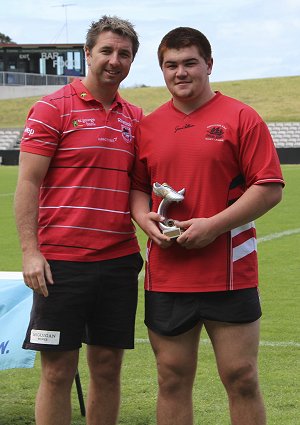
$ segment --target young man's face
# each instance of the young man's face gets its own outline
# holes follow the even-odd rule
[[[106,85],[110,85],[117,88],[121,82],[125,79],[129,72],[133,60],[132,43],[128,37],[123,37],[110,31],[100,33],[98,37],[97,42],[94,47],[90,50],[86,47],[86,56],[89,72],[92,77],[96,78],[97,83],[101,83]]]
[[[185,103],[206,96],[207,92],[210,91],[209,78],[207,77],[211,74],[212,66],[212,58],[206,62],[202,56],[201,57],[196,46],[187,47],[178,49],[167,49],[164,53],[162,65],[162,70],[167,87],[175,100],[184,101]]]

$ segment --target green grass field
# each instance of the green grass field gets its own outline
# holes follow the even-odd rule
[[[260,263],[260,287],[263,311],[260,354],[260,369],[261,385],[266,404],[269,425],[296,425],[300,423],[299,379],[300,373],[300,340],[299,336],[300,314],[299,304],[300,298],[299,278],[300,274],[299,249],[300,241],[300,204],[299,199],[300,165],[283,166],[283,171],[286,182],[283,201],[274,209],[256,222],[257,226],[259,243],[258,247]],[[136,349],[126,352],[123,369],[122,382],[122,404],[119,425],[155,425],[156,374],[153,354],[147,340],[147,332],[143,322],[143,284],[141,276],[140,285],[140,295],[136,327]],[[212,348],[204,332],[200,349],[198,371],[194,391],[195,425],[230,425],[225,392],[217,375]],[[34,400],[39,380],[40,363],[38,355],[34,369],[19,369],[2,371],[0,392],[1,396],[0,425],[34,425]],[[21,257],[13,217],[13,194],[15,189],[18,167],[1,166],[0,171],[0,219],[1,227],[0,250],[0,271],[21,271]],[[84,394],[87,388],[88,373],[85,361],[85,349],[82,348],[79,370]],[[73,425],[78,425],[86,423],[80,414],[75,385],[73,391]],[[143,254],[145,247],[145,237],[138,231],[138,235]]]
[[[300,121],[300,76],[295,76],[291,77],[287,77],[267,78],[248,80],[221,82],[216,82],[212,83],[213,90],[217,90],[229,96],[234,97],[254,107],[266,122],[291,122]],[[170,95],[168,91],[165,87],[140,87],[136,88],[131,88],[121,89],[121,95],[129,101],[143,108],[146,115],[152,111],[162,103],[170,99]],[[0,128],[11,127],[23,127],[29,109],[40,97],[28,97],[30,98],[0,100]]]

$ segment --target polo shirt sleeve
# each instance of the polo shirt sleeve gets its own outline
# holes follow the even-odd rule
[[[59,129],[61,126],[61,117],[58,108],[49,100],[43,98],[37,102],[31,108],[27,117],[26,124],[21,141],[20,150],[23,152],[27,152],[40,155],[52,157],[56,151],[60,138],[61,133]]]
[[[141,135],[139,127],[137,129],[135,143],[135,159],[132,171],[131,178],[131,190],[138,190],[146,193],[151,195],[152,188],[149,175],[147,169],[146,160],[141,160],[140,153]]]

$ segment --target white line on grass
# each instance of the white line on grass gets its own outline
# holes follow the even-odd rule
[[[273,347],[285,347],[283,348],[292,347],[300,347],[300,343],[299,342],[291,341],[283,342],[285,341],[260,341],[260,346]],[[146,339],[138,338],[134,341],[138,344],[148,344],[150,343],[149,339],[145,338]],[[201,343],[206,344],[211,344],[211,343],[209,339],[201,339]]]
[[[287,230],[282,232],[276,233],[271,234],[257,239],[257,241],[258,243],[272,240],[277,239],[282,237],[300,233],[300,228],[296,228],[296,229]]]
[[[11,196],[15,194],[13,193],[2,193],[4,194],[0,194],[0,196],[4,197],[5,196]]]

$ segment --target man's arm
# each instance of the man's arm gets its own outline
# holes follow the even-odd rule
[[[15,211],[16,223],[23,255],[23,275],[25,283],[31,288],[37,292],[42,294],[48,297],[48,291],[46,286],[46,282],[53,283],[50,267],[46,260],[40,252],[38,241],[38,222],[39,196],[40,186],[47,172],[51,159],[50,157],[21,152],[20,156],[18,181],[15,196]]]
[[[182,222],[175,222],[179,227],[186,229],[183,233],[177,240],[179,244],[188,249],[193,249],[202,248],[214,241],[217,237],[226,232],[250,222],[258,218],[263,215],[281,201],[282,197],[282,185],[277,183],[267,183],[269,184],[252,185],[235,203],[216,215],[208,218],[194,218],[190,220]]]
[[[168,247],[172,242],[168,237],[161,233],[158,227],[158,223],[164,219],[158,214],[154,212],[150,212],[150,197],[147,193],[137,190],[131,190],[130,195],[130,204],[131,214],[133,218],[136,222],[147,235],[151,239],[162,248]]]

